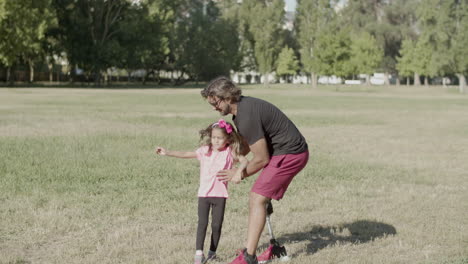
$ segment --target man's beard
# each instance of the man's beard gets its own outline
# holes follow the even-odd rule
[[[227,107],[221,111],[220,110],[220,114],[223,116],[227,116],[226,115],[230,114],[231,110],[231,109],[230,105],[227,105]]]

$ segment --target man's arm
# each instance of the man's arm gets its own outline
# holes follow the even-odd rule
[[[237,184],[240,183],[245,176],[244,177],[246,167],[247,167],[249,162],[247,158],[244,156],[238,156],[237,159],[239,163],[239,165],[236,170],[233,176],[230,181]]]
[[[244,178],[252,175],[256,173],[269,163],[270,158],[267,145],[265,138],[261,138],[253,144],[249,146],[250,150],[251,153],[252,151],[253,157],[251,161],[250,160],[247,167],[245,170]]]
[[[250,151],[250,147],[248,143],[245,138],[241,137],[242,138],[241,155],[246,156]]]
[[[250,146],[250,151],[252,152],[253,156],[252,160],[248,162],[248,164],[244,171],[242,179],[246,177],[250,176],[254,174],[260,170],[266,165],[267,165],[270,159],[267,146],[266,139],[262,138]],[[228,170],[222,170],[218,172],[217,176],[220,181],[224,182],[231,181],[236,173],[237,169],[230,169]],[[237,184],[237,179],[235,179],[235,180]]]

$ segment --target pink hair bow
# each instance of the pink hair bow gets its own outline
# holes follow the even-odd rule
[[[233,130],[233,129],[231,125],[225,122],[225,120],[221,119],[218,122],[218,126],[221,128],[225,128],[226,131],[229,135]]]

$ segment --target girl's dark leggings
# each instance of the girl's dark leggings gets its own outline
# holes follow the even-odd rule
[[[211,225],[212,231],[211,238],[210,251],[216,251],[220,239],[222,226],[224,215],[226,202],[226,198],[214,197],[199,197],[198,202],[198,224],[196,242],[196,250],[203,250],[206,233],[207,228],[209,220],[210,207],[212,211],[212,221]]]

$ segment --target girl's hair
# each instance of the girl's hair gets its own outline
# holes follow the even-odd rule
[[[228,122],[226,122],[221,118],[219,121],[211,124],[205,129],[199,131],[200,135],[200,145],[205,146],[209,146],[210,150],[209,153],[211,153],[212,147],[211,142],[211,138],[212,132],[214,128],[220,129],[227,138],[227,142],[233,151],[236,156],[240,156],[242,152],[242,139],[240,135],[236,130],[232,124]]]

